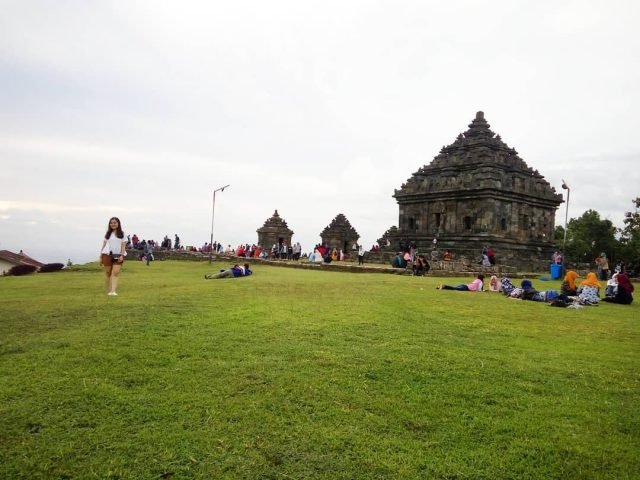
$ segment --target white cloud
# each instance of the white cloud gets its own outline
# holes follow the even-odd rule
[[[13,2],[5,5],[0,21],[0,103],[0,157],[3,185],[0,195],[3,241],[17,248],[30,238],[74,237],[74,251],[86,244],[91,256],[109,216],[118,214],[127,230],[154,239],[179,232],[185,244],[202,244],[210,237],[212,189],[229,183],[233,186],[216,198],[215,236],[227,243],[256,242],[256,231],[277,207],[306,249],[319,240],[319,233],[339,213],[344,213],[368,245],[397,221],[398,209],[392,192],[465,129],[477,110],[483,110],[493,129],[559,191],[561,177],[571,184],[570,217],[591,208],[619,223],[639,191],[635,166],[640,155],[635,117],[640,105],[636,84],[640,83],[640,38],[636,33],[640,8],[635,2],[491,2],[334,2],[191,2],[186,6],[166,1],[95,4],[71,0],[63,3]],[[53,248],[49,245],[33,240],[34,248]]]

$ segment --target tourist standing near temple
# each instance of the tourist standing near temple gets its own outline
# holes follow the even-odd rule
[[[127,239],[122,229],[120,220],[116,217],[112,217],[109,221],[107,230],[104,237],[100,257],[100,263],[105,267],[105,281],[108,296],[117,296],[117,290],[120,272],[125,258]]]
[[[360,265],[364,265],[364,260],[365,250],[362,244],[359,246],[358,255],[358,264]]]
[[[605,252],[602,252],[599,257],[597,257],[595,261],[597,268],[598,272],[598,276],[600,280],[607,280],[609,273],[609,265],[607,257]]]
[[[491,266],[495,265],[495,260],[496,262],[495,256],[495,252],[492,246],[489,246],[487,250],[487,256]]]
[[[297,261],[300,259],[301,253],[301,246],[300,242],[296,242],[294,246],[293,247],[293,258],[296,262]]]
[[[145,250],[144,249],[146,265],[149,266],[151,261],[153,261],[153,243],[150,241],[146,243]]]

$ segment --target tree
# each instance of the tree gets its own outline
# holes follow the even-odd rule
[[[620,247],[619,243],[615,236],[617,229],[610,220],[602,220],[598,212],[592,210],[588,210],[579,218],[570,220],[567,226],[567,240],[565,256],[569,262],[585,262],[592,263],[597,256],[603,252],[607,254],[611,261],[614,261]]]
[[[620,230],[621,236],[620,240],[621,248],[621,259],[633,270],[637,271],[640,266],[640,212],[637,210],[640,209],[640,197],[636,197],[632,202],[635,206],[635,212],[625,212],[624,227]]]
[[[564,236],[564,227],[560,225],[556,225],[554,231],[554,241],[557,245],[561,245],[563,244]]]

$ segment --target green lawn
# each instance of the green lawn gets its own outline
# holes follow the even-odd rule
[[[155,262],[149,267],[131,260],[125,264],[118,297],[107,297],[98,265],[77,266],[73,271],[0,278],[0,479],[192,479],[617,479],[640,478],[640,306],[603,305],[574,310],[508,299],[499,294],[437,291],[441,279],[375,274],[351,274],[256,266],[253,277],[204,281],[203,274],[222,267],[193,262]],[[538,288],[558,288],[559,282],[533,281]],[[448,279],[454,285],[464,279]]]

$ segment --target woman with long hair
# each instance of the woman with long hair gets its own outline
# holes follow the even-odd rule
[[[104,266],[106,278],[105,281],[108,296],[117,296],[117,289],[119,277],[126,253],[127,238],[122,229],[120,220],[116,217],[112,217],[109,221],[107,230],[103,240],[100,258],[100,263]]]

